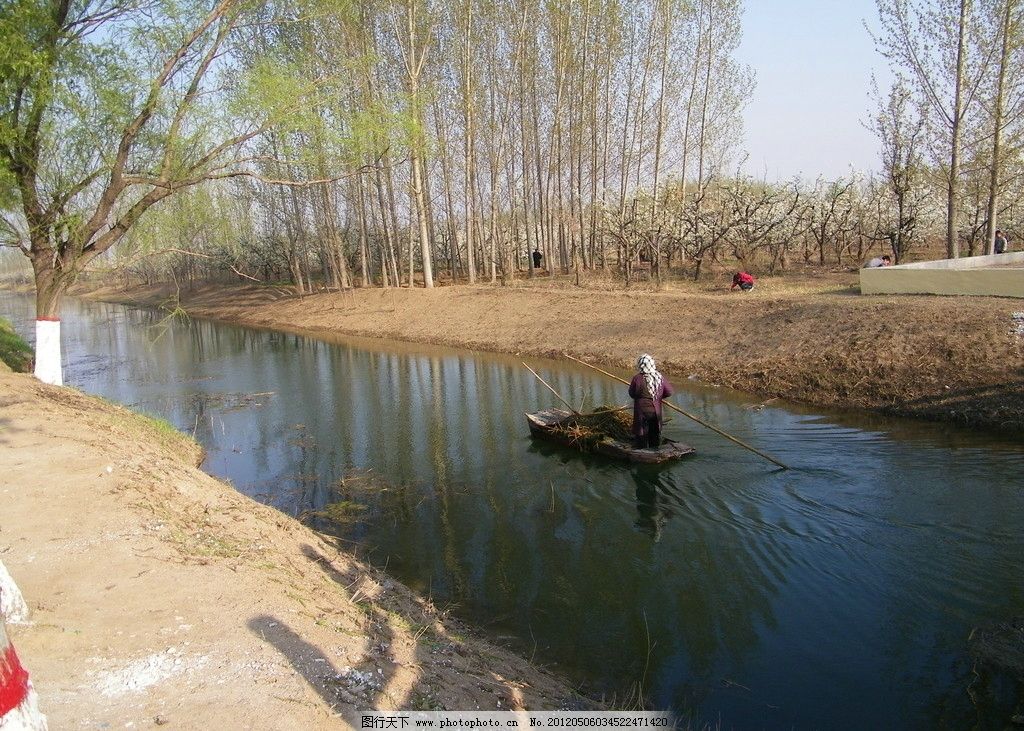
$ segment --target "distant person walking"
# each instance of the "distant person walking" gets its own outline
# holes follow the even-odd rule
[[[1006,252],[1007,246],[1007,239],[1005,235],[1000,229],[995,232],[994,245],[994,254],[1002,254]]]
[[[868,261],[864,266],[864,268],[877,268],[891,265],[891,257],[888,255],[884,255],[880,257],[875,257]]]
[[[637,448],[657,448],[661,446],[661,432],[663,423],[662,412],[662,400],[672,395],[673,388],[657,369],[654,359],[649,354],[642,354],[637,361],[637,373],[629,384],[629,394],[634,400],[633,426],[632,430]]]
[[[730,290],[734,290],[737,286],[744,291],[749,291],[753,289],[755,281],[754,277],[745,271],[735,272],[732,280],[732,284]]]
[[[540,268],[543,258],[543,254],[539,251],[539,247],[532,253],[533,267],[536,268]]]

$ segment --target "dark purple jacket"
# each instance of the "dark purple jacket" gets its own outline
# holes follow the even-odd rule
[[[662,399],[669,397],[673,394],[673,388],[669,381],[663,376],[659,392],[653,400],[649,394],[643,374],[637,373],[629,384],[629,396],[634,399],[633,432],[635,436],[645,436],[645,417],[656,415],[660,424],[663,420],[662,413]]]

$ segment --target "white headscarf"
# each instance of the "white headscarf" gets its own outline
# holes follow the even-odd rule
[[[637,367],[639,371],[644,377],[645,383],[652,399],[657,399],[660,387],[662,383],[662,375],[658,371],[654,360],[649,354],[642,354],[637,361]]]

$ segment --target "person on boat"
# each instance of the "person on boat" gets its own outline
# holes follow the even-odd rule
[[[662,411],[662,400],[672,395],[673,389],[670,383],[657,369],[654,359],[649,354],[642,354],[637,361],[638,372],[629,383],[629,396],[634,399],[632,431],[637,448],[658,448],[661,444],[661,431],[663,422]]]
[[[742,291],[749,291],[753,289],[755,280],[754,277],[745,271],[739,271],[734,274],[730,290],[734,290],[738,285]]]

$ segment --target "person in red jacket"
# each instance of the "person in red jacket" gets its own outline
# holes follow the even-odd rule
[[[734,289],[738,286],[744,291],[750,291],[754,286],[755,279],[748,273],[744,271],[739,271],[733,277],[732,283],[730,290]]]

